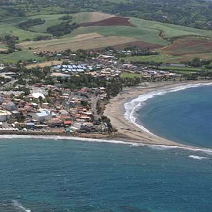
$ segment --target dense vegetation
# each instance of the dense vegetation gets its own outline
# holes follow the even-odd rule
[[[47,32],[53,35],[54,36],[60,36],[65,35],[70,33],[75,29],[79,27],[79,25],[75,23],[72,23],[72,24],[67,21],[68,22],[64,22],[60,24],[52,26],[47,28]]]
[[[30,27],[37,25],[44,24],[45,22],[46,21],[39,18],[36,19],[30,19],[26,21],[24,21],[18,24],[18,27],[25,30],[29,30]]]
[[[8,48],[8,51],[4,52],[7,53],[11,53],[15,51],[16,49],[16,42],[17,42],[19,38],[15,36],[7,35],[3,38],[5,39],[0,40],[3,41],[5,43]]]

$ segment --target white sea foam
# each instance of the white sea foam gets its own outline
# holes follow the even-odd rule
[[[192,159],[198,160],[209,159],[206,157],[202,157],[194,155],[189,155],[189,158],[194,158]]]
[[[124,104],[125,112],[124,117],[129,121],[145,132],[149,133],[149,134],[153,135],[151,132],[142,125],[137,123],[136,120],[136,116],[135,112],[139,109],[144,105],[146,101],[156,96],[159,96],[167,94],[165,93],[175,92],[191,88],[202,86],[210,86],[212,85],[211,81],[210,83],[200,83],[184,85],[179,86],[172,88],[168,88],[162,89],[155,91],[150,92],[142,95],[140,95],[136,98]]]
[[[21,203],[16,200],[12,200],[12,203],[14,207],[24,212],[31,212],[31,210],[30,209],[26,209]]]
[[[48,135],[46,136],[40,135],[42,136],[36,135],[38,136],[32,135],[1,135],[1,139],[33,139],[52,140],[62,140],[90,142],[104,143],[119,144],[132,146],[139,147],[148,147],[155,150],[163,150],[178,149],[185,150],[193,152],[199,152],[204,153],[208,155],[212,155],[212,149],[207,148],[203,148],[188,146],[167,145],[160,145],[150,144],[139,142],[133,142],[129,141],[129,142],[118,140],[101,139],[87,138],[78,137],[68,136],[52,136]]]

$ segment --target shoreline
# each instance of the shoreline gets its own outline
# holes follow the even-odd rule
[[[2,133],[0,131],[0,137],[3,139],[26,139],[28,138],[33,139],[56,140],[66,140],[79,141],[92,142],[105,143],[124,144],[126,145],[148,147],[156,149],[178,149],[187,150],[195,152],[202,152],[212,154],[212,149],[208,148],[189,145],[178,143],[155,135],[148,131],[143,130],[125,118],[125,111],[124,104],[129,102],[137,98],[141,95],[149,94],[149,93],[157,91],[163,91],[166,89],[170,90],[184,86],[196,87],[202,85],[212,84],[212,81],[192,81],[190,82],[167,82],[147,83],[143,83],[139,86],[129,88],[125,88],[122,92],[112,99],[110,101],[106,106],[104,113],[105,117],[106,116],[110,119],[112,124],[118,131],[112,135],[86,134],[67,135],[63,134],[53,133],[36,133],[28,132],[6,131]]]
[[[189,82],[187,81],[185,82],[167,82],[147,83],[143,83],[143,85],[125,89],[122,92],[112,99],[110,101],[106,106],[104,114],[106,116],[111,120],[112,125],[117,131],[116,135],[112,138],[122,139],[138,143],[142,143],[148,145],[159,145],[184,147],[195,148],[200,148],[198,147],[190,146],[173,141],[160,137],[157,135],[153,134],[147,129],[140,125],[136,123],[136,120],[132,121],[134,109],[141,106],[135,105],[131,112],[130,117],[131,121],[126,119],[126,111],[124,107],[124,104],[128,103],[142,95],[146,95],[155,92],[162,92],[176,89],[184,86],[187,88],[194,87],[206,84],[212,83],[211,81],[193,81]],[[143,101],[144,103],[147,99]],[[154,95],[151,97],[150,98],[154,97]]]

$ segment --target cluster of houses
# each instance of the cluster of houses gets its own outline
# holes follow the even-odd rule
[[[55,66],[52,67],[52,76],[68,77],[72,75],[78,75],[81,73],[87,74],[91,75],[95,77],[102,77],[109,78],[117,76],[120,76],[122,72],[126,72],[139,73],[143,78],[148,80],[148,79],[153,77],[158,78],[162,78],[164,77],[169,78],[178,77],[181,75],[168,71],[162,71],[157,69],[157,67],[143,66],[139,66],[129,63],[124,63],[120,61],[117,56],[117,52],[124,52],[122,51],[124,50],[117,51],[115,52],[111,50],[100,53],[96,53],[94,57],[88,59],[82,63],[83,62],[73,63],[70,56],[69,60],[66,55],[64,59],[61,53],[61,59],[64,60],[64,64]],[[124,51],[125,52],[132,53],[132,51],[127,50],[129,51]]]
[[[93,69],[93,67],[92,66],[88,66],[85,64],[71,64],[67,65],[61,65],[53,66],[53,70],[55,70],[57,72],[73,73],[81,73],[87,71],[87,70],[92,71]]]
[[[101,116],[97,112],[97,102],[106,99],[105,88],[83,88],[79,90],[72,91],[69,89],[58,88],[53,86],[35,85],[31,94],[24,96],[24,94],[18,94],[11,92],[8,94],[1,95],[0,100],[0,131],[27,131],[31,132],[32,131],[46,133],[44,132],[63,133],[104,133],[107,129],[107,125],[101,122]],[[38,90],[36,86],[40,86]],[[32,92],[36,90],[40,92]]]

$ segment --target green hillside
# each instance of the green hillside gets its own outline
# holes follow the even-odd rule
[[[142,41],[149,43],[163,45],[161,46],[166,46],[170,44],[171,40],[184,36],[191,36],[206,37],[211,40],[212,36],[212,31],[204,30],[181,26],[153,21],[151,21],[130,17],[129,22],[134,26],[96,26],[80,27],[76,29],[71,33],[58,38],[62,43],[66,42],[67,43],[75,37],[79,35],[85,34],[96,33],[105,37],[115,36],[116,37],[123,37],[132,38],[133,40]],[[8,34],[13,35],[19,37],[19,44],[27,40],[33,40],[39,36],[53,36],[46,32],[47,28],[62,23],[61,17],[66,14],[47,14],[45,15],[37,15],[33,16],[23,17],[13,18],[15,17],[4,18],[0,24],[0,38],[4,38]],[[87,22],[100,21],[112,17],[112,15],[98,12],[83,12],[75,14],[71,14],[72,18],[71,22],[82,23]],[[34,58],[31,52],[27,51],[30,49],[26,49],[20,52],[7,55],[0,55],[0,59],[10,61],[16,61],[19,59],[26,60]],[[35,19],[39,18],[45,20],[45,24],[36,25],[31,27],[27,30],[20,29],[17,24],[30,19]],[[156,56],[152,56],[141,58],[136,58],[140,61],[146,61],[147,59],[157,61],[164,61],[175,60],[176,57],[168,55],[165,55],[162,51],[161,54]],[[34,41],[32,46],[36,46],[36,41]],[[108,42],[108,46],[110,46],[110,42]],[[91,45],[92,47],[92,43],[90,39]],[[133,60],[137,60],[134,57]],[[27,56],[27,52],[29,53]]]

